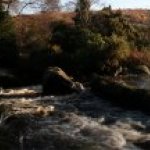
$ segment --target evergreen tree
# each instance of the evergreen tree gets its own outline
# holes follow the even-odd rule
[[[12,19],[8,12],[4,10],[3,4],[1,2],[0,5],[0,67],[12,67],[16,64],[17,60],[17,56],[18,54],[16,44],[16,40],[14,28]]]

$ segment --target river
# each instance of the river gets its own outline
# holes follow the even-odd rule
[[[97,97],[88,90],[86,90],[78,94],[74,94],[63,96],[33,96],[31,97],[28,95],[42,92],[41,91],[41,86],[33,86],[24,88],[5,90],[1,89],[1,95],[0,105],[11,106],[11,110],[1,114],[0,126],[10,126],[16,128],[16,122],[12,119],[8,120],[9,116],[15,115],[22,116],[27,123],[23,123],[23,126],[19,123],[20,128],[15,130],[20,130],[18,139],[19,147],[18,149],[25,150],[139,150],[150,149],[150,114],[145,114],[139,111],[132,111],[120,108],[115,106],[111,104],[106,100]],[[11,150],[17,149],[12,146]]]

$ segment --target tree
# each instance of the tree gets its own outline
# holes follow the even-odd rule
[[[17,14],[19,10],[20,2],[19,0],[0,0],[0,3],[1,7],[6,8],[4,10],[10,13],[11,14]]]
[[[20,2],[20,9],[19,14],[22,14],[25,8],[26,9],[28,6],[31,10],[35,11],[39,11],[44,12],[50,11],[59,10],[59,4],[60,0],[22,0],[24,1]]]
[[[0,5],[5,7],[5,10],[8,11],[9,11],[10,7],[11,9],[11,5],[12,5],[19,2],[18,0],[0,0]]]
[[[41,6],[41,10],[44,11],[52,11],[59,10],[59,0],[43,0],[43,2]]]
[[[77,17],[75,19],[76,23],[80,24],[81,26],[85,27],[89,24],[90,20],[90,9],[92,6],[92,5],[97,3],[97,5],[99,1],[100,3],[100,0],[77,0],[75,10],[77,13]]]
[[[76,7],[77,17],[75,18],[76,20],[75,19],[76,23],[77,23],[84,27],[87,26],[87,25],[89,21],[90,6],[90,0],[78,0],[76,4]]]
[[[4,4],[8,4],[4,2],[7,2],[5,1],[0,1],[1,2],[0,5],[0,67],[11,67],[15,65],[16,64],[18,52],[17,53],[16,41],[15,34],[14,30],[13,23],[10,16],[9,17],[8,11],[5,10]]]

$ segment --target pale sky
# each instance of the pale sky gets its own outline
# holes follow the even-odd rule
[[[101,3],[100,3],[97,8],[97,6],[93,6],[94,10],[96,7],[97,9],[101,8],[105,6],[111,5],[113,9],[121,8],[122,9],[128,8],[135,9],[139,8],[142,9],[150,9],[150,0],[100,0]],[[29,7],[27,7],[23,12],[28,14],[33,13],[37,12]],[[63,5],[68,2],[70,1],[74,1],[72,0],[61,0],[61,4]],[[23,1],[25,0],[21,0]]]
[[[111,4],[112,8],[150,8],[150,0],[106,0],[107,2],[107,3]]]
[[[149,8],[150,10],[150,0],[101,0],[104,5],[105,3],[105,6],[111,5],[113,9],[114,8]],[[70,0],[62,0],[62,3],[68,2]]]

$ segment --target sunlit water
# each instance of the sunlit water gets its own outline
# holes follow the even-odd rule
[[[122,109],[111,104],[106,100],[97,97],[89,91],[85,90],[79,94],[75,94],[64,96],[50,96],[29,98],[22,97],[8,98],[1,98],[0,104],[6,103],[4,104],[12,105],[13,109],[11,113],[18,114],[32,114],[32,119],[31,123],[26,130],[21,136],[25,140],[22,143],[22,149],[27,150],[135,150],[150,149],[150,115],[146,115],[139,111],[131,111]],[[0,92],[4,95],[13,95],[25,93],[27,94],[32,93],[37,93],[41,91],[41,87],[39,86],[25,88],[13,90],[3,90]]]

